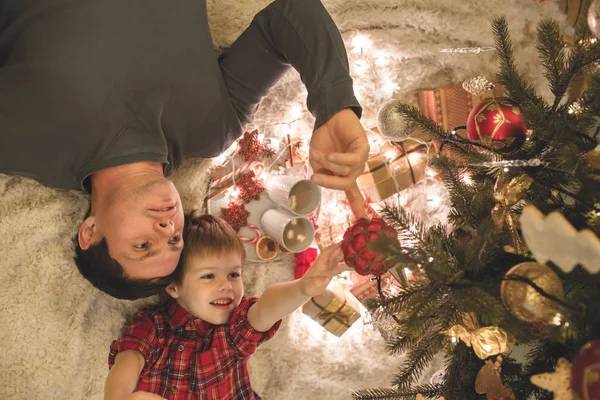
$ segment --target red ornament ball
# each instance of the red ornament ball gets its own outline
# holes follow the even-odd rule
[[[393,266],[389,261],[385,260],[385,256],[369,249],[369,243],[376,241],[383,235],[397,240],[397,234],[394,228],[388,225],[380,218],[374,218],[369,220],[362,218],[349,227],[344,234],[342,242],[342,249],[345,263],[359,274],[364,276],[373,274],[379,276]]]
[[[480,142],[500,152],[507,153],[519,149],[525,141],[527,130],[523,116],[522,108],[515,102],[507,98],[488,98],[473,108],[468,117],[467,124],[467,132],[470,140],[476,142]]]
[[[571,369],[571,387],[573,391],[578,397],[575,398],[583,400],[600,400],[600,340],[594,340],[583,346],[578,354],[573,361]]]

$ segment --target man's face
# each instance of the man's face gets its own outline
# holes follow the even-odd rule
[[[94,235],[94,243],[105,236],[108,246],[110,256],[121,264],[126,274],[132,278],[149,279],[167,276],[175,270],[183,247],[182,233],[184,222],[184,217],[179,194],[173,184],[163,176],[154,180],[141,182],[111,195],[108,202],[95,212],[96,231]]]

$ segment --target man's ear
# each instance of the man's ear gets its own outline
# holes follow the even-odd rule
[[[178,288],[176,283],[175,282],[171,282],[165,289],[165,290],[172,298],[177,299],[179,296]]]
[[[94,216],[90,216],[84,220],[81,225],[78,234],[78,239],[79,245],[82,250],[87,250],[93,243],[92,239],[94,235],[96,229],[95,218]]]

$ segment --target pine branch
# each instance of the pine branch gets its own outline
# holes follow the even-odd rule
[[[552,20],[543,20],[538,26],[538,38],[537,49],[539,53],[541,62],[546,71],[544,75],[548,80],[551,90],[555,97],[555,101],[552,110],[556,110],[569,85],[570,81],[566,81],[563,77],[565,74],[565,59],[564,47],[560,35],[560,30],[558,24]]]
[[[518,72],[516,67],[513,49],[506,19],[502,17],[493,20],[492,24],[492,28],[495,39],[495,44],[500,60],[500,70],[497,78],[504,87],[509,95],[509,97],[526,109],[534,108],[540,112],[548,108],[548,107],[541,97],[537,96],[532,86],[524,81]]]
[[[394,386],[399,390],[403,390],[408,389],[430,363],[435,355],[441,350],[441,341],[435,340],[430,336],[422,336],[413,349],[408,353],[407,358],[400,368],[400,372],[394,377]]]
[[[472,312],[476,314],[478,319],[483,326],[496,326],[501,325],[505,317],[507,310],[499,299],[491,295],[480,287],[472,287],[467,289],[454,289],[451,294],[452,300],[458,309],[464,312]]]
[[[395,315],[400,313],[411,307],[411,303],[418,303],[430,300],[432,292],[436,289],[430,282],[421,280],[414,280],[409,283],[403,290],[393,297],[388,297],[384,299],[377,298],[372,306],[376,308],[382,307],[386,314]]]
[[[359,400],[415,400],[417,395],[420,394],[427,399],[436,399],[440,396],[442,391],[440,385],[427,384],[408,389],[403,390],[383,389],[379,388],[373,389],[364,389],[352,392],[353,398]]]
[[[444,398],[450,400],[460,399],[461,400],[475,400],[486,399],[486,397],[475,394],[474,386],[476,375],[485,362],[478,359],[472,350],[466,347],[464,343],[458,342],[453,351],[446,355],[446,373],[443,385],[444,389]]]

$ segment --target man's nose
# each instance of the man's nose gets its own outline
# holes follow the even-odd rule
[[[154,227],[155,231],[166,237],[170,237],[173,236],[175,230],[174,227],[174,222],[169,218],[165,218],[154,222]]]

